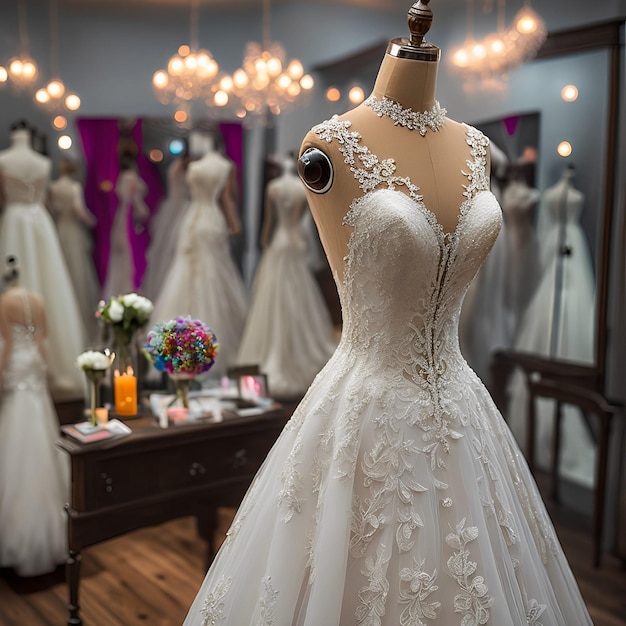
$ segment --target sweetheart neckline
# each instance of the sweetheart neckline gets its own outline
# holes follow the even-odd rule
[[[359,197],[353,204],[349,213],[366,199],[380,192],[388,192],[394,194],[401,194],[422,213],[431,227],[441,247],[449,246],[452,242],[457,240],[462,225],[470,211],[470,209],[478,197],[486,193],[497,202],[496,197],[490,189],[481,190],[471,197],[466,199],[461,202],[456,219],[455,226],[452,230],[446,231],[435,213],[427,207],[426,203],[422,199],[416,200],[407,193],[399,189],[383,188],[377,188]]]

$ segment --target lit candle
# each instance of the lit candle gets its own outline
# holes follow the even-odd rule
[[[101,426],[105,426],[108,422],[108,409],[105,407],[99,407],[95,409],[96,417],[98,422]]]
[[[137,380],[131,367],[128,367],[126,372],[121,374],[117,369],[114,373],[115,414],[122,416],[133,416],[137,414]]]

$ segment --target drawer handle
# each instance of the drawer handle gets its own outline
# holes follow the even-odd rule
[[[234,453],[234,458],[232,463],[232,467],[235,468],[242,467],[248,463],[247,454],[246,449],[240,449]]]
[[[111,493],[113,490],[113,478],[108,475],[108,474],[103,472],[100,477],[103,481],[105,486],[104,488],[106,493]]]
[[[206,473],[206,469],[202,464],[197,462],[193,462],[189,468],[189,472],[190,476],[200,476],[205,474]]]

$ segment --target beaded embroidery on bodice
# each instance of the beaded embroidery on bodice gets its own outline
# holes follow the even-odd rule
[[[354,350],[372,357],[372,363],[382,374],[413,382],[421,389],[432,386],[436,379],[445,378],[464,364],[458,348],[457,326],[463,295],[496,239],[501,223],[501,209],[489,189],[489,181],[485,170],[488,139],[475,129],[467,126],[467,141],[471,158],[467,160],[467,184],[464,188],[457,225],[454,231],[446,234],[434,214],[426,207],[416,185],[407,177],[398,177],[393,159],[380,160],[360,143],[360,134],[350,130],[350,123],[334,118],[313,129],[323,141],[339,141],[340,150],[364,193],[354,200],[344,221],[353,228],[340,293],[344,318],[343,342]]]
[[[33,323],[27,294],[23,291],[22,296],[24,307],[26,325],[11,322],[10,327],[12,346],[4,376],[4,392],[17,391],[43,391],[46,387],[46,375],[47,367],[41,356],[37,343],[37,329]]]

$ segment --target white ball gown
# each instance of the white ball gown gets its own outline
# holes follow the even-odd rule
[[[93,257],[93,243],[90,229],[95,223],[95,219],[85,206],[82,185],[67,174],[51,183],[48,193],[48,202],[50,210],[55,219],[58,236],[80,309],[86,333],[87,342],[92,345],[96,344],[98,337],[98,324],[95,314],[100,296],[100,285],[96,272]]]
[[[294,173],[286,173],[270,181],[266,193],[266,209],[272,222],[277,222],[270,242],[263,254],[255,278],[251,305],[237,360],[240,365],[258,364],[268,378],[269,392],[275,396],[294,396],[305,392],[317,374],[327,362],[336,347],[332,320],[320,289],[308,265],[306,235],[303,225],[303,215],[308,208],[303,183]]]
[[[156,301],[148,328],[158,322],[189,315],[206,323],[215,333],[220,347],[218,356],[209,376],[218,377],[226,373],[227,369],[235,360],[243,331],[247,309],[247,296],[243,279],[233,260],[230,247],[228,224],[219,203],[221,194],[234,164],[217,152],[209,152],[199,160],[191,162],[187,169],[187,180],[190,190],[191,202],[181,224],[175,253]]]
[[[154,301],[157,297],[174,254],[182,219],[189,205],[189,192],[186,180],[186,161],[180,158],[172,162],[167,171],[168,188],[166,198],[161,205],[150,226],[150,232],[151,238],[147,256],[147,267],[141,287],[142,294]]]
[[[18,256],[21,284],[29,290],[41,294],[45,301],[48,323],[47,357],[50,364],[50,390],[55,401],[81,398],[85,392],[83,376],[76,366],[75,359],[86,347],[85,333],[78,303],[52,218],[43,204],[50,179],[51,164],[48,158],[29,148],[30,135],[29,131],[19,130],[12,134],[14,145],[0,153],[0,176],[5,202],[0,231],[0,255],[3,260],[8,255]]]
[[[346,121],[335,118],[314,128],[321,141],[335,142],[364,192],[353,203],[345,221],[353,229],[340,290],[343,310],[343,334],[336,352],[319,374],[269,454],[249,490],[185,620],[185,626],[243,626],[269,624],[297,626],[463,624],[568,626],[592,624],[531,474],[514,438],[485,388],[459,352],[458,321],[463,295],[495,240],[501,224],[501,211],[485,175],[487,141],[479,132],[467,126],[467,191],[457,228],[447,235],[433,213],[426,208],[414,183],[394,175],[393,159],[386,158],[384,168]]]
[[[582,193],[573,186],[571,172],[567,169],[560,181],[544,192],[539,208],[538,233],[541,278],[522,319],[515,345],[515,350],[572,361],[579,364],[591,365],[594,359],[595,285],[592,260],[587,239],[580,222],[585,199]],[[595,472],[595,444],[582,414],[576,407],[566,404],[563,408],[561,452],[559,474],[571,481],[589,487],[593,485]],[[510,378],[508,420],[514,433],[522,445],[526,445],[526,422],[528,395],[523,374],[518,371]],[[536,406],[536,463],[547,469],[550,465],[554,417],[554,402],[540,398]],[[568,250],[564,255],[560,252],[563,246]]]
[[[67,530],[64,506],[69,497],[69,466],[55,442],[59,435],[58,418],[47,387],[46,366],[38,349],[36,335],[40,331],[33,326],[26,292],[22,290],[25,309],[26,326],[15,323],[10,325],[12,348],[3,377],[3,388],[0,403],[0,567],[13,568],[19,576],[34,576],[54,571],[58,565],[64,563],[67,555]]]

